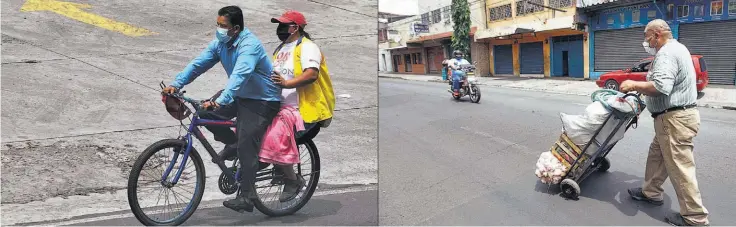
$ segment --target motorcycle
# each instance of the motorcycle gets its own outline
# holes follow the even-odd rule
[[[481,92],[478,86],[478,82],[474,72],[476,68],[475,63],[473,64],[460,65],[460,70],[465,74],[464,76],[465,80],[461,81],[461,85],[457,96],[453,93],[452,88],[452,79],[449,80],[449,84],[451,87],[449,91],[454,99],[457,100],[465,96],[469,96],[472,103],[479,103],[481,96]]]

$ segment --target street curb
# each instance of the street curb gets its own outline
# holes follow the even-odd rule
[[[493,87],[512,89],[530,91],[536,91],[557,94],[575,95],[582,96],[590,96],[590,93],[577,93],[561,92],[538,89],[511,87],[499,85],[491,85],[483,83],[479,83],[479,85],[483,85]],[[699,103],[696,106],[700,107],[716,109],[732,110],[736,110],[736,106],[723,106],[707,104]],[[383,76],[378,76],[384,78],[390,78],[406,80],[415,81],[433,82],[438,83],[447,83],[441,79],[423,80],[416,80],[408,79],[403,77]]]

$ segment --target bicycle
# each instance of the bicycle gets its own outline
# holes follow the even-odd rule
[[[199,112],[207,110],[202,109],[202,105],[206,100],[197,100],[184,96],[184,90],[173,94],[164,94],[163,99],[173,98],[180,107],[176,115],[170,111],[171,116],[180,121],[182,128],[187,128],[186,134],[175,139],[163,139],[151,145],[142,152],[134,163],[128,180],[127,197],[132,212],[138,221],[145,225],[180,225],[190,218],[203,198],[206,178],[204,164],[200,155],[193,145],[193,137],[199,141],[212,158],[212,162],[217,164],[222,172],[218,180],[218,185],[221,192],[228,195],[238,192],[240,183],[234,179],[239,179],[238,159],[234,161],[229,168],[203,135],[198,126],[213,125],[235,127],[235,121],[227,120],[208,120],[199,118]],[[284,173],[278,174],[273,165],[261,162],[251,189],[256,191],[257,199],[252,200],[255,208],[264,214],[273,217],[290,215],[298,211],[309,201],[316,189],[319,178],[320,168],[318,149],[312,140],[320,128],[315,126],[313,130],[308,132],[300,138],[295,138],[299,147],[300,163],[294,165],[296,174],[304,179],[306,183],[294,199],[284,202],[279,201],[283,183],[282,178]],[[168,205],[171,195],[176,203],[189,199],[184,205],[180,205],[181,211],[172,215],[166,215],[167,219],[153,219],[147,212],[161,207],[159,203],[164,192],[166,196],[164,202]],[[158,191],[158,198],[154,206],[142,206],[139,197],[147,194],[138,192],[145,187],[161,187]],[[182,190],[192,196],[186,196],[174,191],[173,187],[194,184],[193,191]],[[142,174],[152,174],[151,181],[143,181],[143,186],[139,185]],[[269,207],[266,198],[273,198],[278,208]],[[160,171],[143,171],[149,164],[153,165]],[[168,155],[157,155],[157,152],[170,149],[174,152]],[[189,166],[194,166],[194,171],[188,172],[183,171]],[[190,123],[188,127],[184,125],[183,119],[189,119]],[[273,186],[277,187],[276,192],[270,193]],[[163,207],[164,212],[175,209]],[[267,182],[266,186],[258,186],[262,182]],[[309,162],[302,160],[308,156]],[[269,191],[260,190],[267,187]],[[163,90],[164,86],[163,82],[160,85]],[[166,165],[165,169],[158,168]],[[307,149],[302,149],[303,144]],[[310,171],[305,171],[308,166]]]

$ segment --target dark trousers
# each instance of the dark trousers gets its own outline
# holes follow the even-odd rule
[[[215,140],[227,144],[237,144],[237,151],[240,164],[240,176],[241,190],[246,196],[253,197],[251,190],[255,179],[255,175],[259,165],[258,155],[261,149],[261,145],[264,134],[278,113],[281,105],[279,101],[267,101],[248,99],[241,99],[237,98],[231,105],[223,106],[214,111],[204,111],[200,113],[200,119],[223,120],[230,120],[237,117],[236,128],[237,134],[228,127],[224,126],[205,126],[209,131],[213,133]],[[221,90],[211,99],[215,99],[221,94]]]
[[[240,184],[242,194],[250,198],[255,197],[255,192],[252,191],[255,178],[259,165],[259,160],[258,155],[260,151],[263,138],[265,133],[280,110],[281,103],[277,101],[266,101],[247,99],[238,99],[236,103],[237,107],[237,132],[238,138],[237,143],[238,157],[240,164],[240,171],[241,175]]]

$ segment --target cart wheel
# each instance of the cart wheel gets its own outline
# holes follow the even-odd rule
[[[569,179],[564,179],[560,184],[561,189],[563,196],[574,199],[577,199],[581,191],[579,186],[574,180],[567,178]]]
[[[599,163],[598,171],[601,172],[606,172],[610,167],[610,163],[609,159],[605,158],[603,158]]]

